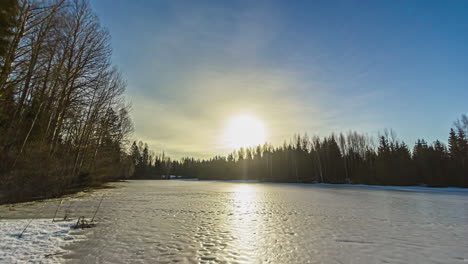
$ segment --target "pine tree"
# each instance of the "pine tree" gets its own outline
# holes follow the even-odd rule
[[[449,152],[452,159],[456,159],[458,156],[460,151],[459,150],[459,141],[457,135],[452,127],[450,130],[448,142],[449,148]]]
[[[468,186],[468,140],[466,136],[465,132],[460,126],[458,129],[458,143],[460,163],[460,169],[458,182],[464,187]]]
[[[459,151],[459,155],[461,156],[462,160],[464,160],[467,158],[468,154],[468,140],[465,133],[463,129],[459,128],[457,132],[457,143]]]
[[[465,150],[467,147],[466,141],[466,137],[463,130],[459,128],[457,134],[453,128],[450,131],[448,144],[449,142],[450,164],[450,168],[449,185],[456,186],[464,185],[465,180],[466,176],[465,168],[466,158]]]
[[[141,159],[141,155],[138,147],[136,141],[134,141],[131,146],[130,151],[133,162],[135,166],[138,166]]]
[[[145,142],[144,147],[141,155],[142,157],[142,167],[141,165],[142,175],[143,177],[147,176],[149,170],[150,162],[149,151],[148,146]]]
[[[412,157],[415,163],[416,169],[416,182],[421,183],[428,183],[429,179],[431,177],[428,165],[429,158],[429,149],[426,142],[422,139],[418,139],[413,149],[413,157]]]

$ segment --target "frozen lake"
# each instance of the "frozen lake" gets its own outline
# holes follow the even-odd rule
[[[468,263],[468,192],[464,190],[427,190],[415,188],[381,188],[332,185],[310,185],[177,181],[131,181],[114,184],[119,188],[101,190],[74,200],[71,206],[64,202],[65,209],[89,216],[102,195],[106,194],[97,217],[98,227],[77,232],[85,239],[76,239],[61,246],[63,253],[60,262],[79,263],[340,263]],[[51,205],[47,212],[52,213],[56,206]]]

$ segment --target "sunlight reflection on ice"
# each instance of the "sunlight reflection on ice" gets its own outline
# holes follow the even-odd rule
[[[260,231],[257,224],[262,221],[262,216],[256,213],[256,206],[260,200],[258,187],[254,184],[239,184],[233,186],[232,191],[231,217],[229,219],[229,226],[232,233],[236,238],[233,242],[233,247],[243,252],[242,256],[237,256],[239,260],[247,262],[251,261],[260,256],[255,254],[256,249],[263,248],[260,244]]]

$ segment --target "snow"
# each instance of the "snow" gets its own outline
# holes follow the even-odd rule
[[[92,217],[101,199],[105,195],[97,217],[98,225],[94,228],[79,230],[69,229],[74,222],[51,222],[61,199],[10,206],[0,206],[0,216],[10,220],[0,220],[0,263],[214,263],[455,263],[468,264],[468,190],[456,188],[441,188],[353,185],[261,183],[180,180],[163,181],[139,180],[111,184],[117,188],[105,189],[64,200],[57,215],[57,220],[66,217],[74,219],[80,216]],[[33,220],[21,239],[17,236],[35,214],[39,219]]]
[[[72,221],[58,222],[52,222],[52,219],[33,219],[28,227],[20,238],[19,235],[27,225],[30,220],[26,219],[11,219],[7,220],[0,220],[0,263],[61,263],[61,255],[68,253],[61,248],[79,237],[71,233],[71,227],[76,223]]]
[[[206,181],[175,181],[131,181],[116,184],[121,187],[109,190],[102,208],[101,224],[85,235],[88,239],[69,245],[70,253],[64,257],[71,263],[364,263],[468,263],[468,192],[415,187],[410,191],[405,187],[373,187],[349,185],[242,183]]]

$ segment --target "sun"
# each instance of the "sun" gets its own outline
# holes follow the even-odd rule
[[[243,115],[239,115],[232,118],[227,122],[223,136],[223,140],[226,146],[232,149],[237,149],[243,147],[247,147],[256,146],[262,144],[266,142],[266,133],[265,128],[263,122],[251,115],[245,114]]]

